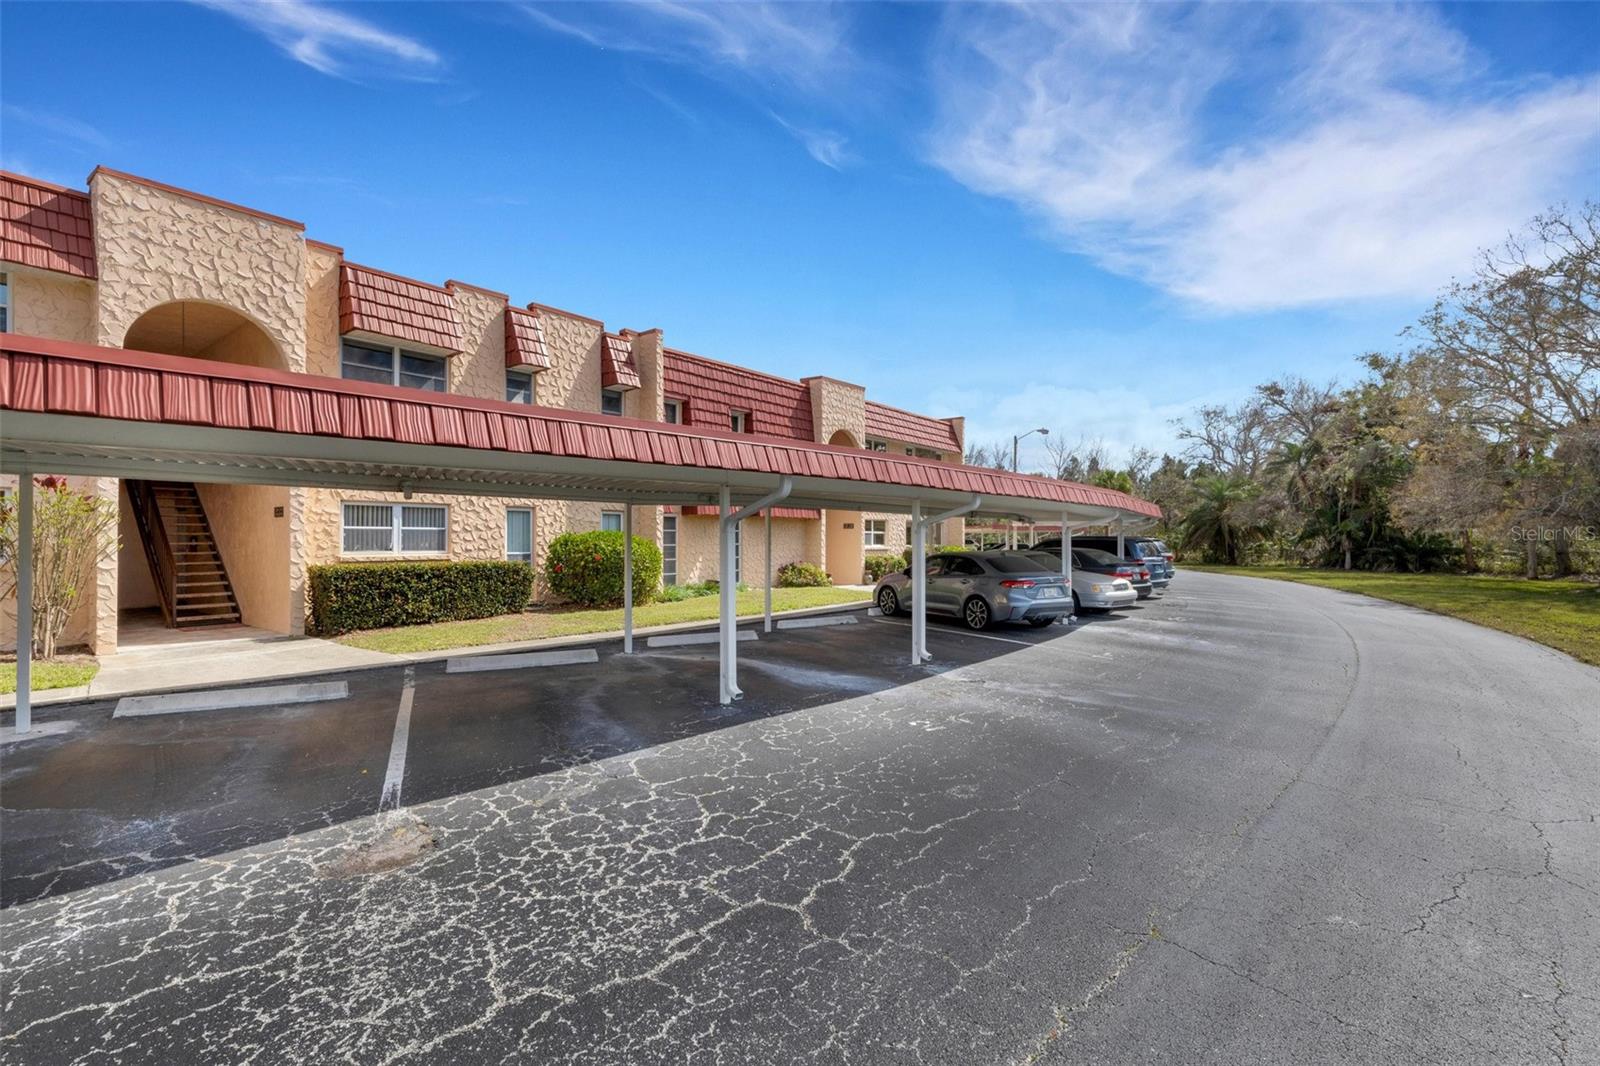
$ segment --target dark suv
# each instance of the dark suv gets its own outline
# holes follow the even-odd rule
[[[1133,583],[1141,599],[1164,593],[1176,572],[1161,542],[1151,537],[1140,535],[1125,535],[1123,539],[1124,550],[1122,558],[1138,565],[1148,576]],[[1073,537],[1073,548],[1091,548],[1116,555],[1117,540],[1115,536],[1088,535]],[[1049,537],[1034,545],[1033,550],[1051,552],[1059,557],[1061,550],[1061,537]]]

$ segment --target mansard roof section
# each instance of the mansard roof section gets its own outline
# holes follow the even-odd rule
[[[606,388],[639,389],[642,383],[634,358],[630,339],[605,332],[602,337],[601,360],[601,374],[602,386]]]
[[[505,312],[505,364],[508,369],[526,369],[536,371],[549,369],[552,365],[544,335],[540,312],[532,308],[525,310],[507,305]]]
[[[339,267],[339,319],[341,335],[356,332],[422,345],[446,352],[458,354],[464,347],[464,329],[452,295],[447,289],[345,261]]]
[[[866,403],[866,431],[869,436],[918,445],[942,452],[959,454],[962,449],[955,428],[950,421],[917,414],[869,400]]]
[[[0,170],[0,259],[28,267],[89,279],[97,278],[92,211],[87,193]]]
[[[684,424],[728,428],[731,410],[748,411],[748,432],[807,441],[815,440],[810,390],[805,384],[669,348],[664,351],[664,391],[667,398],[684,401]]]

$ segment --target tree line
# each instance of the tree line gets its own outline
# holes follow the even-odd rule
[[[1118,464],[1099,441],[1045,438],[1050,476],[1124,489],[1161,505],[1165,538],[1190,557],[1225,563],[1286,562],[1354,569],[1421,571],[1514,569],[1529,577],[1600,571],[1600,206],[1590,201],[1577,211],[1555,209],[1532,220],[1523,232],[1480,254],[1467,277],[1448,285],[1419,320],[1401,333],[1395,351],[1363,354],[1354,384],[1318,383],[1292,374],[1260,385],[1240,404],[1205,406],[1175,424],[1184,448],[1177,456],[1138,449]],[[1008,445],[979,445],[968,450],[968,463],[1006,468]]]

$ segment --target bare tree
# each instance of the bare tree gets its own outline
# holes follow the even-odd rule
[[[1194,421],[1179,420],[1175,422],[1179,439],[1189,442],[1185,452],[1187,458],[1203,464],[1215,473],[1252,480],[1258,476],[1272,449],[1271,420],[1259,396],[1232,407],[1212,405],[1200,407],[1194,415]]]

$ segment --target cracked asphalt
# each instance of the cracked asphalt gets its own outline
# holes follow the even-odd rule
[[[2,1059],[18,1063],[1338,1063],[1600,1063],[1600,671],[1526,641],[1403,607],[1307,586],[1182,572],[1165,600],[1068,630],[1001,629],[989,641],[930,624],[931,666],[908,666],[909,631],[893,619],[782,633],[740,646],[746,700],[729,712],[715,707],[715,647],[683,648],[542,671],[454,675],[418,666],[401,813],[375,814],[401,682],[399,670],[352,675],[349,701],[274,710],[110,721],[105,704],[42,711],[77,728],[7,749],[0,770]],[[396,828],[430,832],[435,846],[383,874],[328,876],[354,847]]]

